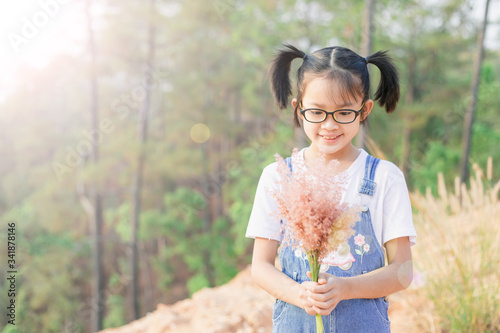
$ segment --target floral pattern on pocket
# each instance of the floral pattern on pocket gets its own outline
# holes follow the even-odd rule
[[[363,255],[369,251],[370,249],[370,245],[366,243],[365,238],[366,237],[358,233],[358,235],[354,237],[354,241],[355,245],[359,247],[358,249],[355,249],[356,254],[358,254],[361,258],[361,264],[363,261]]]

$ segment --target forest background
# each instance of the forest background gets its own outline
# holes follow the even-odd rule
[[[265,165],[274,161],[275,152],[287,157],[293,148],[307,145],[304,135],[292,127],[291,110],[278,111],[270,94],[267,70],[275,51],[286,41],[308,52],[327,46],[341,45],[359,52],[369,30],[373,51],[389,49],[401,73],[402,98],[395,113],[387,116],[377,105],[371,115],[366,148],[375,155],[381,152],[404,170],[410,191],[438,193],[437,176],[440,171],[449,185],[460,172],[465,114],[473,98],[477,98],[468,165],[475,163],[486,169],[488,157],[492,157],[494,178],[500,174],[500,118],[500,45],[498,1],[492,1],[478,91],[471,93],[478,36],[481,30],[485,2],[460,0],[432,1],[392,0],[372,1],[372,24],[364,31],[366,1],[216,0],[199,1],[153,0],[143,1],[121,0],[23,1],[23,8],[1,7],[2,35],[0,110],[0,213],[2,245],[5,249],[9,223],[15,223],[16,301],[16,326],[9,325],[3,309],[0,324],[4,332],[85,332],[122,325],[153,310],[158,303],[173,303],[204,287],[222,285],[250,263],[252,244],[244,235],[260,173]],[[0,290],[2,310],[8,301],[7,252],[2,249]],[[378,70],[371,68],[373,83],[378,81]]]

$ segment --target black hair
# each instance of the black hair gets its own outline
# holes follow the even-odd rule
[[[301,127],[297,113],[298,106],[302,99],[307,83],[314,78],[321,77],[331,79],[332,83],[339,85],[342,100],[351,102],[352,97],[355,101],[361,96],[365,102],[370,97],[370,79],[367,65],[371,63],[379,68],[381,77],[374,99],[381,107],[385,107],[386,112],[390,113],[395,110],[400,94],[398,73],[391,57],[384,51],[377,52],[365,58],[349,49],[337,46],[324,48],[316,51],[309,55],[290,44],[284,44],[285,48],[278,51],[272,62],[269,72],[271,79],[271,89],[278,107],[284,110],[287,106],[292,92],[289,74],[292,61],[297,58],[303,58],[303,62],[297,72],[297,93],[296,98],[298,102],[294,112],[294,125]]]

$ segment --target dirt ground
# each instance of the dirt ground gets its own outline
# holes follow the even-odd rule
[[[192,298],[180,301],[172,305],[158,304],[157,310],[140,319],[119,328],[107,329],[100,333],[190,333],[194,332],[215,333],[266,333],[272,331],[272,306],[275,299],[253,283],[250,272],[250,267],[248,267],[227,284],[216,288],[199,290]],[[438,332],[433,314],[431,302],[419,296],[418,290],[410,289],[391,295],[389,299],[390,304],[389,315],[391,322],[391,331],[397,333]]]

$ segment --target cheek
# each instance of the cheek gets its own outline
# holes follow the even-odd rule
[[[316,124],[305,122],[303,122],[303,128],[306,135],[310,138],[315,137],[317,134],[319,130],[319,126]]]
[[[355,121],[357,122],[353,123],[349,130],[349,131],[353,137],[358,133],[360,127],[360,123],[359,121]]]

